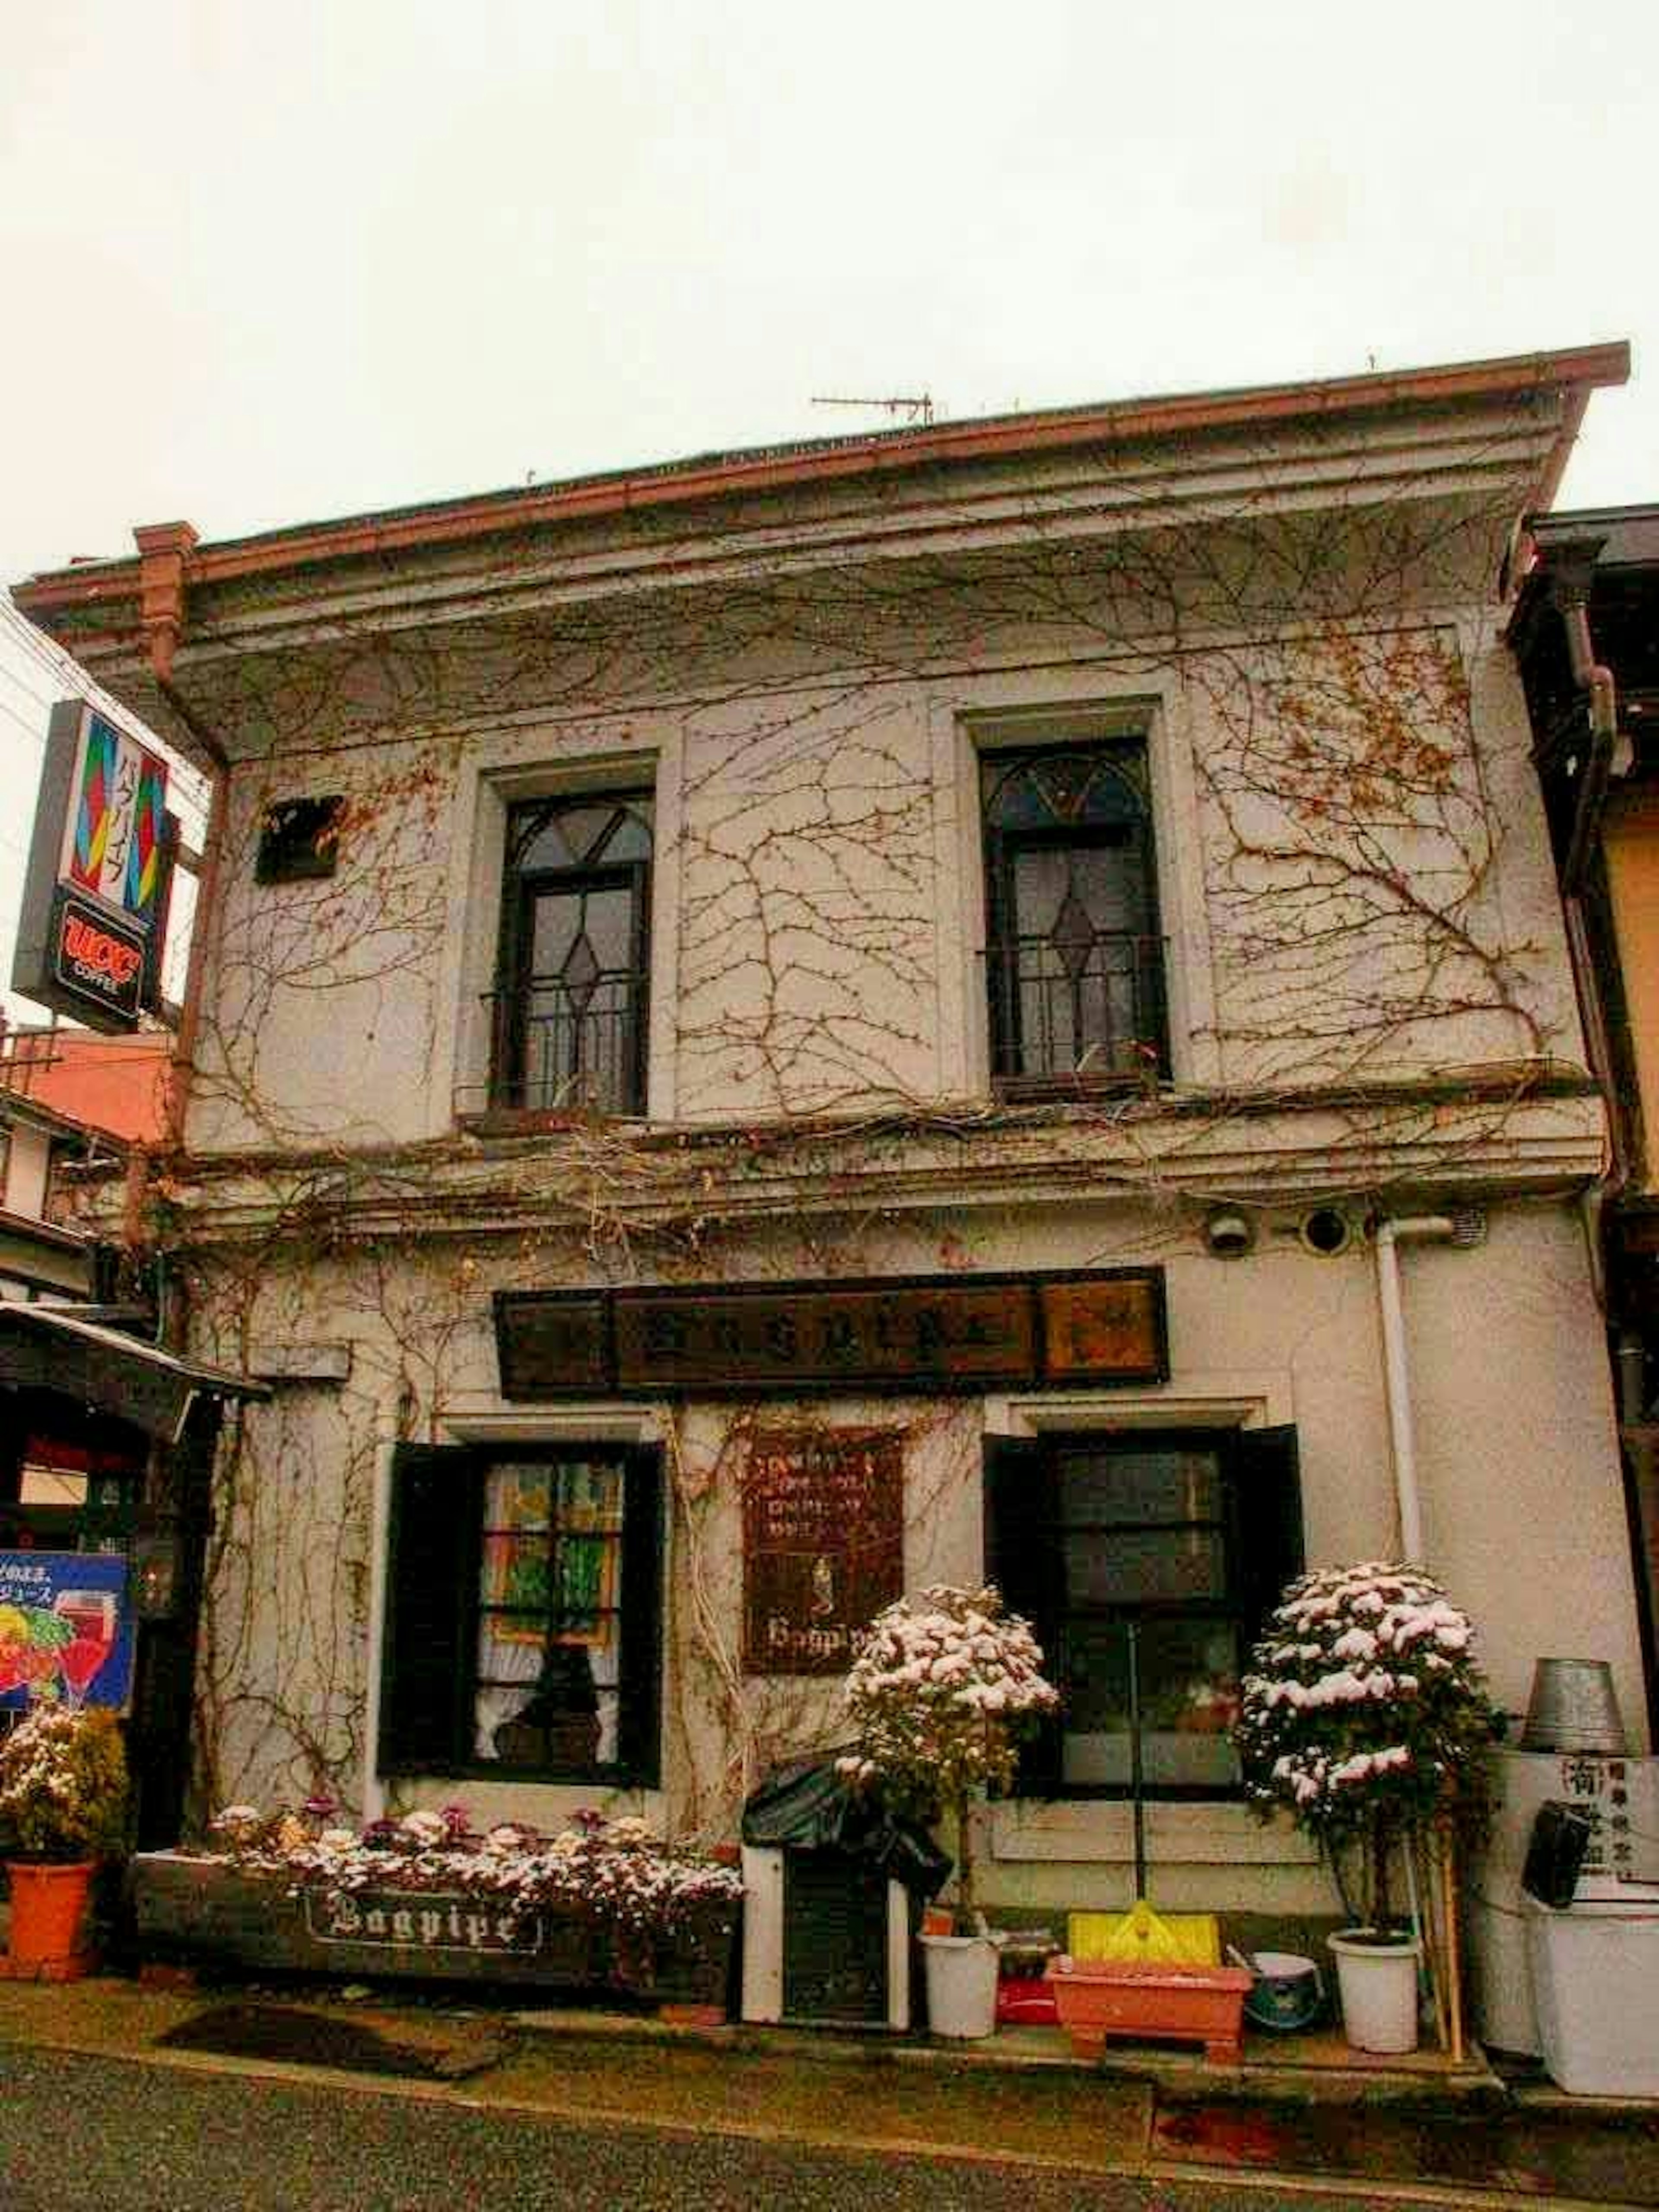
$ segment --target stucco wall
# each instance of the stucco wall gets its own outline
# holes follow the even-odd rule
[[[1176,1080],[1240,1085],[1431,1071],[1582,1052],[1516,687],[1489,629],[1425,605],[1211,641],[1182,628],[1115,637],[1105,586],[1083,579],[1065,622],[1008,615],[954,663],[939,629],[904,629],[905,601],[885,609],[887,659],[845,659],[834,678],[779,674],[766,636],[735,639],[717,656],[689,616],[659,615],[650,633],[653,683],[629,698],[610,659],[602,691],[560,640],[523,653],[511,714],[465,690],[440,644],[403,672],[402,710],[336,750],[327,719],[235,773],[191,1133],[194,1147],[405,1141],[440,1134],[489,1099],[488,994],[495,978],[504,810],[514,797],[650,781],[658,793],[647,1113],[657,1121],[703,1121],[986,1091],[984,915],[975,758],[982,749],[1109,727],[1145,730],[1150,754]],[[326,883],[257,885],[252,862],[264,809],[283,798],[343,792],[337,874]],[[823,648],[868,650],[851,620]],[[673,689],[694,668],[709,696]]]
[[[271,1407],[252,1407],[221,1538],[210,1688],[220,1708],[221,1790],[263,1800],[313,1787],[317,1749],[353,1797],[361,1782],[372,1496],[394,1429],[452,1440],[630,1434],[669,1439],[674,1479],[665,1569],[670,1595],[662,1792],[647,1808],[676,1831],[729,1835],[743,1795],[773,1759],[837,1740],[840,1723],[834,1684],[741,1673],[739,1484],[749,1407],[694,1401],[673,1423],[660,1405],[510,1408],[497,1395],[488,1293],[499,1284],[584,1279],[575,1254],[513,1255],[483,1243],[432,1266],[327,1263],[301,1286],[270,1281],[254,1314],[254,1333],[349,1340],[352,1377],[343,1389],[282,1386]],[[979,1270],[1159,1262],[1167,1268],[1172,1376],[1156,1389],[954,1401],[833,1401],[767,1408],[766,1419],[905,1430],[905,1583],[975,1579],[983,1570],[982,1440],[987,1434],[1159,1424],[1294,1423],[1299,1435],[1308,1554],[1313,1565],[1395,1553],[1399,1544],[1372,1249],[1363,1235],[1334,1259],[1305,1251],[1291,1218],[1268,1219],[1252,1257],[1217,1261],[1187,1224],[1143,1204],[1052,1209],[1029,1203],[863,1230],[857,1256],[872,1271],[937,1268],[942,1254]],[[1626,1717],[1639,1741],[1643,1697],[1608,1395],[1601,1388],[1580,1226],[1570,1206],[1495,1206],[1478,1248],[1407,1247],[1401,1262],[1427,1558],[1474,1619],[1496,1698],[1522,1711],[1537,1656],[1559,1653],[1610,1660]],[[1176,1907],[1323,1911],[1331,1896],[1299,1838],[1259,1828],[1240,1806],[1160,1806],[1152,1820],[1158,1898]],[[987,1819],[987,1894],[1000,1902],[1115,1905],[1127,1897],[1130,1827],[1121,1803],[1000,1808]],[[435,1778],[404,1790],[404,1802],[465,1799],[482,1816],[557,1822],[595,1792]],[[786,1279],[811,1272],[804,1232],[782,1231],[720,1255],[714,1279]]]

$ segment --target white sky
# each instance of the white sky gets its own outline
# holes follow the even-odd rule
[[[813,407],[814,395],[930,393],[939,416],[1413,366],[1628,337],[1636,352],[1631,387],[1596,397],[1560,498],[1569,506],[1659,499],[1659,300],[1650,240],[1659,88],[1659,9],[1649,0],[1395,0],[1387,8],[1346,0],[1175,0],[1132,11],[1119,0],[11,0],[0,11],[0,270],[9,328],[0,356],[0,583],[81,556],[130,553],[133,525],[187,517],[210,539],[329,514],[882,422],[882,416]],[[0,982],[5,979],[52,676],[0,628]]]

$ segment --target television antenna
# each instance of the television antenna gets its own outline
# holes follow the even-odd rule
[[[815,406],[874,409],[884,410],[896,422],[902,416],[907,425],[931,425],[933,420],[933,404],[930,393],[872,398],[832,396],[813,396],[810,404]]]

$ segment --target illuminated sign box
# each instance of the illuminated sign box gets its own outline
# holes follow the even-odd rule
[[[115,1033],[137,1029],[141,1011],[160,1012],[161,962],[178,824],[167,810],[167,763],[81,699],[59,702],[52,710],[10,981],[18,993],[95,1029]]]

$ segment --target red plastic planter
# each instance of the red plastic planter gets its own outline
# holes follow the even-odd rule
[[[1254,1981],[1244,1968],[1072,1960],[1062,1956],[1049,1962],[1044,1977],[1054,1995],[1060,2018],[1079,2057],[1098,2058],[1107,2039],[1175,2039],[1202,2043],[1206,2058],[1218,2063],[1238,2063],[1243,2057],[1243,2005]]]

